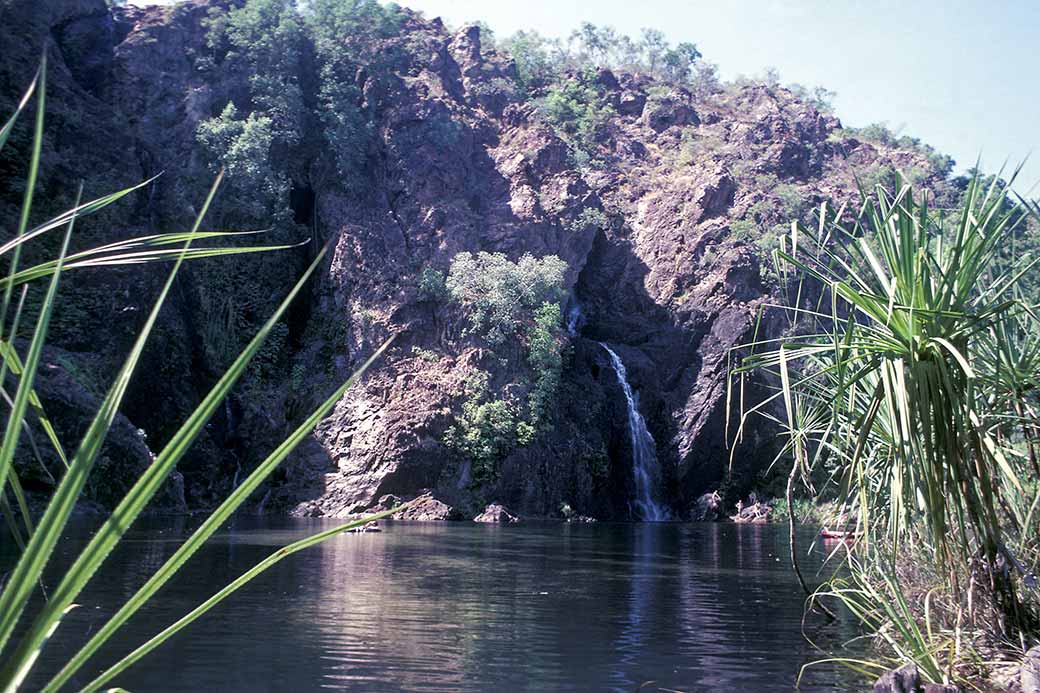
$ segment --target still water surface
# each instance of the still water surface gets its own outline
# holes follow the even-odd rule
[[[807,643],[802,630],[803,600],[788,566],[785,527],[720,524],[526,524],[504,526],[463,523],[386,523],[382,533],[344,535],[288,558],[129,670],[115,682],[131,691],[306,691],[328,689],[363,691],[635,691],[645,681],[657,682],[643,690],[714,691],[790,691],[803,664],[824,656]],[[110,662],[161,629],[276,548],[328,526],[332,520],[237,519],[194,558],[156,604],[144,608],[101,659]],[[48,646],[42,668],[98,627],[160,565],[192,528],[152,522],[131,532]],[[861,690],[864,684],[839,668],[811,668],[800,685],[805,692]],[[850,623],[823,625],[811,618],[804,633],[830,647],[855,636]],[[57,571],[72,559],[61,555]]]

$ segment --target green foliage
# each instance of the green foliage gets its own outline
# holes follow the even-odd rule
[[[1036,634],[1040,604],[1030,587],[1040,556],[1034,527],[1039,497],[1027,481],[1040,475],[1037,457],[1038,395],[1033,374],[1040,370],[1040,319],[1019,296],[1018,281],[1034,268],[1030,259],[1020,259],[1012,268],[1003,263],[1002,250],[1034,210],[1008,203],[1004,189],[975,177],[968,182],[960,210],[945,214],[900,178],[894,191],[878,187],[851,225],[841,218],[828,218],[820,231],[800,228],[777,258],[823,289],[817,305],[804,308],[792,288],[787,310],[794,337],[756,343],[757,353],[744,358],[733,374],[738,379],[753,371],[769,373],[781,386],[769,400],[783,404],[785,452],[794,460],[791,479],[808,478],[824,464],[831,468],[848,495],[840,499],[849,509],[863,538],[852,564],[852,585],[832,579],[833,596],[849,606],[866,609],[859,616],[875,633],[902,632],[890,644],[900,658],[915,660],[934,679],[945,678],[960,663],[958,652],[900,646],[921,642],[921,614],[904,608],[919,597],[907,595],[906,584],[896,579],[892,559],[909,547],[919,549],[912,562],[944,580],[937,589],[950,629],[971,637]],[[876,588],[865,605],[855,599]]]
[[[672,48],[666,48],[662,60],[662,72],[668,81],[678,84],[685,84],[689,82],[693,74],[695,64],[702,56],[694,43],[684,42]]]
[[[243,120],[234,104],[229,103],[219,117],[201,122],[197,129],[197,138],[215,162],[214,168],[225,167],[228,181],[235,189],[234,206],[252,215],[264,211],[274,214],[283,222],[288,220],[287,200],[289,189],[289,182],[285,174],[272,163],[272,147],[275,139],[272,118],[251,113]]]
[[[957,197],[952,206],[957,210],[962,210],[968,202],[968,193],[973,179],[977,178],[984,187],[992,186],[1004,196],[1001,212],[1014,216],[1013,228],[1006,241],[1001,247],[996,262],[999,273],[1015,272],[1017,266],[1040,258],[1040,215],[1037,200],[1017,205],[1012,200],[1013,194],[1007,181],[996,175],[987,175],[974,167],[961,176],[956,177],[951,181]],[[1016,289],[1023,300],[1034,306],[1040,306],[1040,271],[1033,270],[1022,274],[1016,284]]]
[[[273,140],[279,144],[294,145],[300,141],[304,108],[301,88],[299,84],[300,62],[305,39],[303,29],[294,0],[250,0],[241,7],[229,10],[226,23],[210,21],[210,31],[222,30],[231,48],[226,59],[233,64],[240,63],[249,79],[252,108],[270,120],[269,127]]]
[[[929,145],[923,143],[917,138],[895,133],[883,123],[875,123],[859,128],[844,128],[839,137],[843,138],[850,137],[881,144],[889,147],[912,150],[921,154],[926,158],[928,165],[937,177],[944,178],[952,172],[955,163],[952,158],[937,151]]]
[[[575,232],[580,232],[590,228],[601,229],[607,228],[609,224],[609,218],[603,210],[593,207],[587,207],[582,209],[579,215],[567,223],[568,230]]]
[[[562,371],[562,317],[559,303],[543,303],[536,311],[534,322],[528,332],[528,361],[535,375],[535,379],[529,399],[531,422],[535,432],[542,429],[556,400]]]
[[[328,156],[345,189],[354,189],[360,183],[372,133],[370,119],[361,109],[362,95],[356,76],[362,65],[373,79],[379,79],[396,57],[392,52],[380,50],[376,40],[391,36],[399,30],[401,14],[397,5],[383,5],[373,0],[250,0],[228,10],[211,7],[203,23],[207,30],[206,44],[222,67],[246,75],[250,86],[249,104],[236,104],[259,118],[264,118],[283,176],[288,166],[288,152],[305,144],[316,158]],[[306,107],[301,84],[305,67],[309,68],[312,55],[318,71],[317,102],[312,110]],[[304,123],[321,122],[321,132],[304,132]]]
[[[474,483],[485,483],[496,478],[498,462],[519,445],[527,445],[551,425],[551,413],[555,405],[562,372],[563,329],[560,302],[564,296],[562,279],[567,265],[555,255],[537,259],[525,254],[516,264],[498,253],[460,253],[453,259],[446,284],[452,298],[467,309],[473,330],[484,335],[494,348],[507,346],[507,338],[526,347],[526,360],[532,374],[527,396],[527,418],[519,413],[519,395],[510,400],[492,398],[488,392],[488,374],[479,373],[467,382],[460,412],[444,437],[445,445],[472,460]]]
[[[558,66],[551,56],[551,42],[534,31],[518,31],[500,44],[512,56],[515,64],[517,85],[522,93],[528,96],[556,81],[559,75]]]
[[[341,75],[346,71],[338,59],[323,66],[320,75],[319,99],[322,105],[319,115],[325,128],[324,134],[334,158],[336,169],[346,187],[358,186],[364,166],[372,133],[371,123],[358,105],[361,98],[361,91],[354,82]]]
[[[288,342],[289,330],[286,322],[279,322],[273,326],[267,338],[250,364],[248,371],[251,381],[256,384],[275,381],[285,370],[286,360],[288,356]]]
[[[836,92],[829,90],[822,86],[817,86],[810,88],[798,83],[787,84],[787,88],[794,93],[796,97],[812,106],[822,113],[829,114],[833,114],[835,110],[833,104],[833,100],[836,96]]]
[[[694,43],[685,42],[672,46],[660,30],[645,27],[637,40],[619,33],[612,27],[602,27],[586,22],[572,32],[566,44],[556,46],[562,68],[578,70],[590,67],[604,67],[649,74],[661,80],[674,84],[689,85],[695,73],[697,62],[702,56]]]
[[[522,325],[528,320],[532,310],[548,302],[559,303],[564,297],[563,282],[567,264],[556,256],[551,255],[538,259],[529,254],[523,255],[518,262],[511,262],[504,254],[481,252],[476,254],[461,252],[452,260],[446,285],[452,299],[467,308],[473,330],[483,334],[492,345],[502,344],[506,339],[520,334]]]
[[[435,302],[441,302],[447,300],[451,295],[448,289],[445,278],[444,273],[430,267],[425,267],[422,271],[418,283],[418,292],[421,300]]]
[[[373,79],[378,79],[395,57],[378,49],[376,41],[398,33],[402,16],[399,8],[393,4],[382,5],[374,0],[311,0],[304,6],[303,19],[312,41],[319,66],[319,103],[318,116],[325,128],[324,134],[334,156],[337,170],[348,188],[358,184],[372,134],[370,120],[360,107],[362,95],[355,76],[362,65]]]
[[[471,463],[471,477],[474,484],[493,482],[497,477],[498,463],[514,449],[518,442],[518,419],[512,406],[506,400],[489,398],[488,389],[488,373],[478,371],[467,379],[462,408],[453,425],[448,428],[443,439],[446,446],[469,459]]]
[[[412,355],[428,363],[435,363],[439,361],[441,357],[434,351],[417,346],[412,346]]]
[[[586,75],[579,79],[569,80],[551,87],[542,101],[539,108],[540,113],[560,137],[568,144],[579,163],[588,161],[595,158],[597,147],[597,140],[601,138],[610,119],[615,114],[591,81],[591,75]]]

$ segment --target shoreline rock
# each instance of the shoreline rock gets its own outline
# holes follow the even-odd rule
[[[473,518],[473,521],[479,523],[516,523],[520,521],[519,517],[511,513],[503,506],[497,503],[490,503],[481,514]]]

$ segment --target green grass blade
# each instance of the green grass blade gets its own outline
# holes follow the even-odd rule
[[[19,238],[24,236],[27,229],[38,172],[43,138],[46,80],[46,52],[44,52],[40,67],[37,75],[39,81],[37,89],[38,95],[34,134],[27,182],[22,204],[18,230],[14,237]],[[3,330],[6,325],[7,315],[13,288],[13,284],[9,283],[4,287],[2,303],[0,307],[0,339],[4,337]],[[7,274],[12,275],[16,273],[20,257],[20,245],[11,258]],[[0,491],[3,487],[3,475],[0,471]]]
[[[90,471],[129,384],[130,379],[164,302],[172,287],[183,260],[179,259],[172,268],[165,284],[121,369],[86,433],[70,465],[48,505],[33,537],[15,568],[0,598],[0,652],[7,643],[24,609],[33,585],[42,573],[83,489]],[[11,657],[0,672],[0,686],[8,686],[26,661]],[[217,177],[195,223],[193,231],[197,230],[219,186],[222,174]],[[27,374],[35,369],[37,362],[26,359]],[[52,277],[52,286],[56,286],[61,267]]]
[[[120,252],[112,252],[113,245],[82,251],[70,256],[63,269],[67,271],[74,269],[91,268],[110,266],[128,266],[180,260],[190,260],[213,257],[285,250],[299,247],[308,242],[264,246],[191,248],[186,251],[181,248],[163,248],[158,246],[175,243],[185,243],[197,238],[212,237],[214,232],[193,234],[187,241],[181,240],[188,234],[168,237],[152,237],[136,246],[120,244]],[[48,276],[54,271],[55,261],[48,261],[25,269],[0,281],[6,287],[13,287]]]
[[[320,263],[325,253],[324,248],[281,304],[162,450],[147,470],[136,482],[69,569],[21,643],[16,658],[22,658],[41,645],[50,623],[62,610],[74,600],[164,482],[243,373],[252,359]]]
[[[0,245],[0,256],[48,231],[67,225],[73,217],[82,217],[96,212],[154,181],[158,175],[135,185],[82,204],[78,202],[71,208],[41,225]]]
[[[58,268],[53,275],[43,302],[26,361],[26,368],[19,382],[0,452],[0,494],[4,493],[3,481],[13,472],[12,466],[13,456],[20,434],[28,401],[28,394],[31,390],[54,304],[61,273],[60,260],[66,254],[74,223],[70,222],[61,250]],[[27,569],[33,556],[30,552],[33,545],[41,536],[39,532],[35,532],[0,595],[0,652],[6,643],[40,574]]]
[[[15,111],[0,129],[0,150],[2,150],[18,118],[31,98],[41,77],[42,67],[37,72],[26,91],[24,93]]]
[[[10,533],[16,544],[20,552],[24,552],[25,548],[25,539],[22,537],[21,532],[15,519],[15,512],[11,506],[7,498],[6,493],[0,493],[0,514],[3,514]]]
[[[66,255],[74,224],[70,220],[57,262],[57,266],[45,295],[26,359],[25,368],[21,375],[6,426],[2,443],[0,443],[0,493],[2,493],[8,476],[12,469],[14,455],[20,436],[34,381],[47,332],[57,292],[62,264]],[[0,648],[4,640],[0,638]]]
[[[276,551],[244,573],[186,615],[165,629],[106,670],[82,689],[86,693],[96,691],[117,675],[125,670],[172,636],[202,616],[243,586],[259,575],[290,555],[325,541],[349,530],[379,519],[387,517],[407,507],[407,503],[403,505],[324,531],[288,545]]]
[[[29,404],[36,416],[48,439],[66,469],[68,466],[68,459],[64,449],[38,395],[33,389],[29,391]],[[15,350],[8,344],[0,342],[0,356],[3,360],[4,366],[8,368],[14,376],[19,376],[24,372],[24,368]]]
[[[342,396],[389,347],[394,340],[393,336],[382,344],[351,377],[334,392],[271,453],[229,496],[167,561],[65,666],[46,686],[45,691],[56,691],[103,645],[105,641],[160,589],[233,513],[332,409]]]

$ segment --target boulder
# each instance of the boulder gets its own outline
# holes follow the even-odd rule
[[[749,497],[746,503],[739,500],[736,507],[737,513],[729,518],[734,522],[739,523],[747,523],[760,524],[768,522],[772,511],[772,505],[767,501],[759,501],[753,492]]]
[[[697,498],[690,508],[690,519],[694,521],[716,521],[722,519],[723,515],[722,504],[722,500],[718,491],[712,491],[703,494]]]
[[[44,347],[34,387],[67,457],[72,455],[80,439],[101,406],[105,386],[90,379],[91,362],[77,355],[54,347]],[[86,510],[112,510],[151,465],[155,457],[143,432],[122,413],[116,413],[94,465],[92,474],[79,500]],[[28,416],[28,432],[21,438],[14,463],[21,482],[33,500],[42,506],[60,481],[63,465],[36,416]],[[187,513],[182,474],[173,470],[147,507],[147,513]],[[16,383],[8,372],[7,391],[14,392]]]
[[[695,125],[699,124],[699,119],[693,107],[677,96],[672,94],[659,98],[648,100],[642,110],[642,114],[646,125],[656,132],[661,132],[672,126]]]
[[[627,91],[622,93],[619,100],[618,109],[619,113],[624,116],[632,116],[637,117],[642,115],[647,99],[646,93]]]
[[[873,693],[959,693],[960,689],[956,686],[945,684],[923,683],[916,665],[908,664],[898,669],[887,672],[876,680],[873,689]]]
[[[918,693],[921,689],[921,679],[916,665],[908,664],[898,669],[887,672],[877,679],[873,688],[873,693]]]
[[[436,499],[432,494],[428,492],[414,499],[407,508],[394,515],[394,519],[416,521],[440,521],[461,519],[461,514],[450,506]]]
[[[474,522],[485,523],[515,523],[519,521],[518,517],[509,512],[506,508],[497,503],[493,503],[486,506],[485,510],[479,515],[474,518]]]

